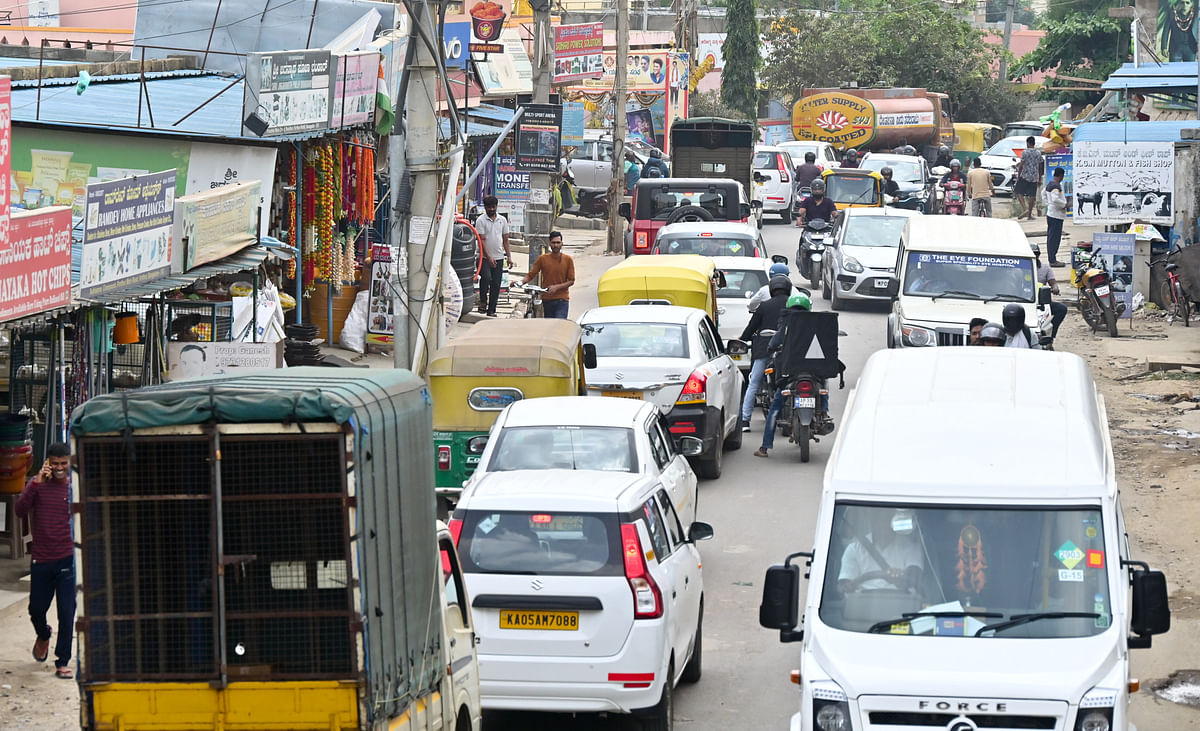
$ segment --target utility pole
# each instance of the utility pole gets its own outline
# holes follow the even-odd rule
[[[544,172],[533,172],[530,176],[531,201],[526,204],[525,240],[528,247],[528,268],[532,267],[538,256],[546,251],[553,218],[553,195],[549,196],[546,203],[536,202],[539,196],[551,193],[551,175]],[[534,22],[533,104],[548,104],[550,99],[552,55],[551,51],[552,37],[550,26],[550,0],[535,1],[531,3],[534,14]]]
[[[614,86],[612,96],[614,115],[612,174],[607,195],[608,207],[608,234],[607,251],[611,254],[621,254],[625,253],[624,240],[624,220],[618,213],[619,203],[623,200],[624,182],[624,143],[627,132],[626,118],[625,114],[628,94],[627,87],[627,62],[629,54],[629,0],[617,0],[616,25],[616,39],[617,43]]]
[[[1007,59],[1011,46],[1012,28],[1014,20],[1015,6],[1016,0],[1007,0],[1005,15],[1005,22],[1003,34],[1003,54],[1000,61],[999,72],[999,80],[1003,83],[1007,83],[1008,63]]]

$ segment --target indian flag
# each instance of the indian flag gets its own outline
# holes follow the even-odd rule
[[[375,123],[377,135],[387,135],[393,126],[395,117],[392,102],[388,93],[384,75],[383,62],[381,57],[378,75],[376,94],[376,118]]]

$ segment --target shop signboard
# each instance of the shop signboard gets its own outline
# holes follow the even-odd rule
[[[582,146],[584,142],[585,116],[585,105],[581,102],[567,102],[562,105],[562,121],[561,142],[562,146]]]
[[[502,6],[490,0],[478,0],[469,8],[468,13],[470,18],[472,35],[468,50],[472,53],[505,53],[504,45],[498,42],[504,30],[506,14]]]
[[[1133,291],[1134,254],[1137,236],[1132,233],[1115,233],[1097,232],[1092,235],[1093,250],[1101,250],[1096,258],[1100,260],[1096,264],[1109,271],[1112,284],[1112,295],[1126,305],[1122,317],[1132,319],[1133,309],[1131,303]]]
[[[1147,223],[1171,225],[1174,220],[1174,142],[1097,142],[1079,141],[1072,146],[1073,164],[1074,219],[1078,223],[1084,225],[1127,223],[1137,220]]]
[[[562,120],[561,106],[548,104],[526,104],[524,113],[517,123],[516,148],[516,168],[521,171],[557,173],[560,165],[560,140]]]
[[[165,381],[177,381],[213,375],[232,374],[248,371],[273,369],[283,367],[283,342],[264,343],[246,342],[195,342],[175,341],[167,343],[167,369]]]
[[[330,127],[334,129],[374,122],[376,90],[379,72],[380,54],[371,52],[360,52],[334,56],[334,90],[332,104]]]
[[[1067,217],[1072,219],[1074,208],[1072,203],[1074,193],[1073,154],[1068,150],[1068,152],[1048,154],[1044,156],[1045,165],[1044,180],[1049,181],[1052,177],[1055,170],[1061,167],[1064,171],[1064,179],[1062,183],[1063,193],[1067,200]]]
[[[10,212],[12,181],[11,169],[12,165],[11,145],[12,141],[11,114],[11,78],[6,76],[0,76],[0,253],[9,247]]]
[[[200,265],[219,260],[236,253],[257,241],[261,184],[254,180],[217,188],[177,199],[175,206],[174,227],[174,240],[178,242],[178,255],[173,255],[174,271],[189,271]]]
[[[443,27],[443,47],[444,61],[447,68],[465,69],[469,55],[468,47],[471,41],[471,22],[446,22]]]
[[[186,173],[186,184],[183,191],[176,190],[178,195],[190,195],[245,181],[259,181],[261,197],[258,205],[260,209],[260,231],[269,231],[270,219],[269,199],[275,174],[277,149],[270,147],[236,146],[196,142],[191,144]]]
[[[172,261],[172,227],[176,189],[177,170],[168,171],[121,179],[87,186],[87,200],[84,221],[84,237],[80,268],[80,293],[85,299],[100,300],[107,294],[121,288],[154,279],[170,273]]]
[[[603,75],[604,69],[603,62],[604,26],[602,22],[555,26],[554,31],[554,64],[553,83],[558,84],[588,78],[597,78]]]
[[[69,305],[71,301],[72,218],[70,209],[65,207],[54,207],[34,212],[16,211],[11,215],[8,246],[0,251],[0,323]]]
[[[372,260],[369,286],[366,343],[378,345],[392,345],[394,340],[394,324],[393,309],[394,297],[391,280],[398,247],[380,244],[372,246]]]
[[[242,135],[268,137],[329,129],[331,106],[331,84],[332,58],[329,50],[298,50],[247,54],[243,106],[243,121],[254,113],[268,124],[260,135],[243,124]]]
[[[494,193],[498,200],[498,211],[506,216],[510,227],[514,230],[520,231],[524,229],[525,204],[530,198],[530,176],[528,172],[518,171],[515,157],[508,155],[497,155],[495,167]]]
[[[515,95],[532,93],[532,81],[533,69],[519,32],[513,29],[505,29],[500,35],[499,41],[500,52],[491,53],[485,58],[474,57],[474,62],[485,97],[510,97]]]

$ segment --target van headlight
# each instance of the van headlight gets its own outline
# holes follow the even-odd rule
[[[843,690],[836,684],[832,682],[814,682],[812,687],[813,697],[813,709],[814,728],[818,731],[851,731],[850,712],[847,697]]]
[[[1111,731],[1113,723],[1113,710],[1116,700],[1116,691],[1100,688],[1092,688],[1081,700],[1074,731]]]
[[[936,345],[936,335],[933,330],[921,327],[910,325],[901,325],[903,345],[914,347],[923,347]]]

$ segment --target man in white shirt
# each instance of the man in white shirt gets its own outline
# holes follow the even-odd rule
[[[923,568],[923,557],[920,545],[912,534],[902,535],[895,533],[892,525],[894,512],[883,508],[869,508],[872,512],[871,520],[872,531],[848,544],[843,552],[838,582],[843,595],[852,592],[884,589],[899,590],[914,590],[918,588]],[[912,517],[902,518],[911,526]],[[880,558],[887,565],[881,565]]]
[[[486,212],[475,219],[474,226],[483,242],[483,260],[480,271],[478,312],[491,316],[495,316],[505,261],[511,259],[508,222],[504,216],[497,213],[498,201],[495,196],[486,196],[483,201]]]
[[[1067,202],[1063,190],[1063,183],[1065,176],[1064,168],[1059,167],[1054,170],[1051,181],[1046,185],[1044,192],[1047,220],[1047,251],[1049,258],[1049,267],[1064,267],[1064,263],[1059,261],[1057,255],[1059,250],[1066,213]]]

